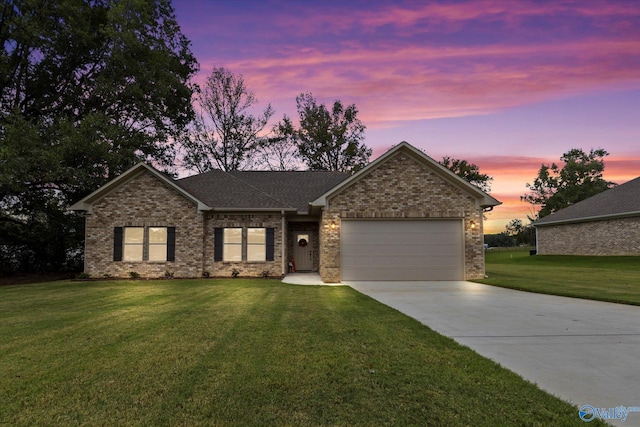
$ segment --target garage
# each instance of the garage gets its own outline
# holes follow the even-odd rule
[[[462,220],[344,220],[341,226],[341,273],[343,281],[369,280],[373,281],[452,280],[464,280],[464,244]]]

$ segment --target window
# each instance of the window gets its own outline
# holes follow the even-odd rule
[[[167,261],[167,227],[149,227],[148,231],[149,233],[149,239],[148,237],[149,246],[148,261],[163,262]]]
[[[266,228],[247,228],[247,261],[266,261]]]
[[[242,261],[242,228],[224,228],[223,237],[223,261]]]
[[[124,227],[124,240],[123,261],[143,261],[144,237],[144,227]]]
[[[224,228],[218,227],[214,229],[214,261],[234,262],[245,261],[262,262],[275,260],[275,228],[247,228],[245,233],[243,228]]]
[[[113,260],[117,261],[140,262],[144,261],[157,262],[175,262],[175,254],[176,232],[175,227],[114,227],[114,241]]]

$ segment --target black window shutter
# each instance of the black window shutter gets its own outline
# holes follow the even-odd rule
[[[214,261],[223,261],[223,228],[214,228]]]
[[[123,227],[114,227],[114,235],[113,258],[114,261],[122,261],[123,255]]]
[[[273,261],[275,257],[275,228],[266,228],[266,261]]]
[[[171,262],[175,261],[175,244],[176,238],[175,231],[175,227],[167,227],[167,261],[171,261]]]

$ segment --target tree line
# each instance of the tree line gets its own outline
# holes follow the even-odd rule
[[[271,125],[275,113],[270,105],[257,113],[257,100],[241,75],[217,66],[201,87],[191,81],[200,68],[187,39],[181,32],[170,0],[125,1],[103,0],[63,0],[52,2],[33,0],[3,0],[0,9],[0,171],[0,272],[80,270],[84,235],[84,219],[66,208],[142,160],[173,176],[179,167],[202,173],[210,169],[335,170],[352,173],[368,164],[372,151],[365,143],[365,127],[354,104],[344,105],[339,99],[327,106],[318,102],[308,91],[295,97],[298,118],[284,117]],[[492,178],[468,161],[446,157],[440,163],[484,191],[489,191]],[[549,194],[549,189],[563,180],[554,176],[555,170],[551,164],[541,179],[532,183],[532,203]]]

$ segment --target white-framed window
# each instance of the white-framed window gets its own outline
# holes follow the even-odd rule
[[[232,261],[242,261],[242,228],[224,228],[223,233],[223,261],[229,262]]]
[[[266,261],[266,228],[247,228],[247,261]]]
[[[163,262],[167,261],[167,251],[168,235],[166,227],[148,227],[148,260],[152,262]]]
[[[139,262],[143,261],[144,243],[144,227],[124,227],[123,246],[123,260],[131,262]]]

